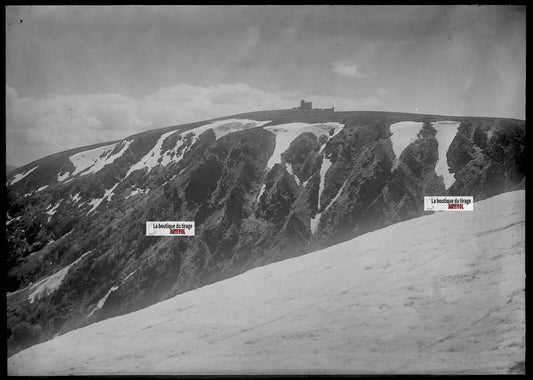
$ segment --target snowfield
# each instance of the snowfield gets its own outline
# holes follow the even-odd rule
[[[401,122],[395,123],[390,126],[390,130],[392,134],[391,138],[392,146],[396,159],[392,169],[393,170],[397,168],[401,154],[406,147],[417,140],[418,131],[419,132],[423,126],[423,122],[404,121],[406,122]]]
[[[205,131],[209,129],[213,129],[217,140],[225,135],[236,132],[265,125],[272,121],[259,121],[248,119],[226,119],[213,122],[197,128],[187,131],[188,132],[193,132],[195,136],[194,142],[196,138]]]
[[[347,374],[386,373],[478,374],[507,373],[525,357],[525,191],[508,192],[476,203],[474,212],[440,212],[396,224],[319,251],[254,269],[235,277],[194,290],[136,312],[102,321],[68,333],[20,352],[8,359],[8,375],[213,374]]]
[[[122,156],[124,152],[128,149],[133,140],[123,141],[78,153],[68,158],[70,159],[75,168],[73,172],[59,173],[57,180],[60,182],[65,181],[68,177],[77,175],[78,174],[85,175],[95,173],[100,170],[105,166],[114,162],[118,158]],[[120,149],[117,153],[111,154],[118,145]]]
[[[162,134],[152,149],[138,162],[131,167],[126,174],[125,178],[135,171],[147,168],[149,172],[154,167],[160,165],[165,166],[172,162],[179,162],[185,154],[194,144],[200,135],[209,129],[213,129],[217,140],[225,135],[251,128],[259,127],[271,122],[269,121],[258,121],[247,119],[226,119],[217,121],[195,128],[185,131],[175,130]],[[173,134],[181,134],[182,138],[178,140],[175,147],[164,152],[160,151],[165,140]],[[194,135],[188,149],[183,150],[180,156],[171,158],[172,153],[177,153],[184,142],[184,137],[190,134]]]
[[[449,172],[449,167],[447,163],[447,154],[449,147],[456,135],[461,122],[451,121],[438,121],[431,124],[437,131],[435,137],[438,142],[438,160],[436,164],[435,171],[438,176],[442,176],[446,190],[456,181],[454,175]],[[423,126],[422,122],[405,121],[392,124],[390,128],[392,134],[391,138],[392,146],[396,159],[392,169],[397,168],[400,156],[403,151],[408,145],[417,140],[417,134]]]
[[[272,169],[276,163],[281,164],[282,160],[281,155],[287,151],[294,140],[303,133],[310,132],[317,136],[325,135],[329,138],[320,146],[319,155],[321,155],[326,145],[327,141],[341,131],[345,125],[337,122],[331,122],[312,124],[298,122],[293,123],[270,126],[263,128],[276,135],[275,147],[272,155],[267,163],[267,170]],[[325,174],[331,165],[330,159],[326,159],[324,154],[322,167],[320,172],[321,178],[321,189],[319,192],[319,200],[324,184],[324,178]],[[302,183],[293,171],[292,164],[285,162],[285,168],[290,175],[294,178],[298,186],[302,185],[305,187],[308,181]],[[258,201],[264,190],[263,186],[257,199]]]
[[[281,163],[281,155],[287,150],[294,139],[303,133],[310,132],[314,134],[318,137],[323,134],[329,137],[328,139],[340,132],[344,126],[343,124],[336,122],[331,122],[312,124],[299,122],[283,124],[265,127],[264,129],[274,133],[276,137],[276,145],[273,153],[266,166],[270,169],[277,163]],[[328,133],[333,130],[332,136]]]

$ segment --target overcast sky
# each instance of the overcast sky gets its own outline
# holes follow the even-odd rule
[[[525,118],[525,7],[511,6],[164,6],[60,7],[7,7],[6,12],[6,110],[7,164],[22,165],[39,158],[69,148],[122,138],[139,131],[256,110],[292,108],[303,98],[313,101],[316,107],[335,106],[336,110],[376,110],[461,115]]]

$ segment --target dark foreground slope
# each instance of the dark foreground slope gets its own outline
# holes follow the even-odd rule
[[[350,374],[380,373],[471,374],[524,373],[525,345],[525,223],[524,190],[502,194],[476,203],[473,212],[442,212],[399,223],[307,255],[256,268],[238,276],[185,293],[142,310],[96,323],[25,350],[8,359],[8,370],[10,375],[185,374]]]
[[[423,215],[423,195],[473,195],[476,201],[507,191],[524,188],[525,152],[525,122],[519,120],[438,116],[375,112],[339,112],[287,110],[242,114],[206,127],[210,121],[149,131],[117,141],[63,152],[35,161],[8,174],[7,195],[8,338],[10,353],[86,324],[139,309],[180,293],[235,275],[254,267],[310,252],[385,226]],[[145,236],[145,220],[196,221],[196,236],[175,238]],[[403,150],[395,139],[408,131],[414,131]],[[444,167],[453,174],[451,184],[445,185],[440,157],[444,157]],[[443,132],[453,129],[449,146],[438,140]]]

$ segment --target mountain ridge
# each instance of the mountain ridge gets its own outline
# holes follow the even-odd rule
[[[525,122],[525,119],[502,117],[470,116],[465,115],[461,116],[434,114],[425,114],[404,112],[386,111],[331,111],[313,110],[282,109],[278,110],[267,110],[247,112],[213,118],[195,122],[190,122],[182,124],[178,124],[146,130],[115,140],[111,140],[73,148],[50,154],[41,158],[32,161],[21,166],[13,166],[14,170],[26,169],[39,160],[43,160],[58,155],[62,155],[68,153],[75,153],[83,150],[87,150],[129,139],[145,135],[145,134],[157,132],[165,132],[176,129],[181,128],[185,131],[187,126],[202,124],[206,124],[215,121],[233,118],[244,118],[263,117],[268,120],[268,114],[273,113],[277,114],[286,112],[290,113],[299,112],[309,115],[313,113],[320,113],[337,114],[336,118],[356,114],[382,115],[397,116],[398,115],[416,119],[419,118],[454,118],[460,120],[471,119],[488,120],[506,120],[520,122]]]
[[[347,112],[284,110],[248,113],[148,131],[119,140],[61,152],[30,163],[7,175],[7,205],[8,333],[10,353],[95,321],[140,309],[161,300],[265,264],[315,251],[382,227],[423,215],[423,195],[473,195],[476,201],[508,191],[525,188],[525,122],[490,118],[467,118],[359,111]],[[145,220],[185,220],[196,221],[197,236],[188,238],[145,237]],[[443,179],[447,169],[454,180],[448,188]],[[69,267],[63,278],[57,274]]]

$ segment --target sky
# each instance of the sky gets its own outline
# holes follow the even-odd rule
[[[525,7],[514,6],[298,6],[36,6],[6,7],[6,163],[19,166],[66,149],[123,138],[145,130],[259,110],[294,108],[302,98],[313,102],[314,107],[333,107],[337,110],[374,110],[453,115],[525,118],[526,32]]]

